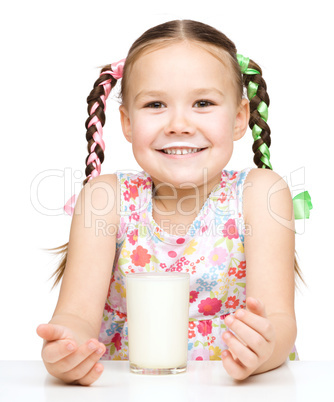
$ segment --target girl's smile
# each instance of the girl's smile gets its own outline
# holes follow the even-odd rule
[[[195,157],[202,154],[208,148],[204,148],[196,150],[189,150],[189,148],[179,148],[176,150],[170,151],[168,151],[172,153],[168,153],[167,151],[159,150],[157,151],[159,152],[163,155],[169,158],[174,159],[183,159]]]

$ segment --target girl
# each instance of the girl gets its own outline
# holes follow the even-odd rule
[[[296,326],[294,307],[294,271],[299,274],[298,264],[294,258],[295,238],[293,207],[290,191],[284,180],[272,170],[269,158],[270,130],[266,122],[269,100],[261,69],[256,63],[236,53],[235,45],[222,33],[200,22],[182,20],[164,23],[146,31],[131,47],[125,61],[104,67],[87,100],[89,117],[86,122],[88,150],[85,184],[75,204],[69,242],[61,250],[66,252],[56,274],[56,284],[62,279],[58,303],[50,323],[38,326],[37,334],[44,339],[42,357],[48,372],[66,382],[87,385],[93,383],[104,371],[100,359],[128,359],[125,276],[130,272],[155,271],[190,272],[189,360],[221,360],[225,369],[233,378],[241,380],[249,376],[276,368],[288,358],[298,359],[294,349]],[[131,143],[135,158],[144,171],[137,173],[119,172],[100,176],[104,153],[103,130],[106,100],[111,90],[122,77],[120,116],[124,137]],[[233,143],[244,136],[248,124],[252,128],[255,169],[247,168],[240,171],[223,170],[232,156]],[[247,90],[249,100],[242,96],[244,86]]]

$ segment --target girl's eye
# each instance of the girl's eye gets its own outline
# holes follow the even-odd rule
[[[194,107],[203,108],[203,107],[207,107],[213,105],[213,103],[209,101],[205,100],[199,100],[201,101],[197,101],[194,105]],[[197,105],[199,106],[196,106]]]
[[[145,107],[152,108],[161,108],[165,106],[160,102],[153,102],[151,103],[150,103],[146,105],[145,106]]]

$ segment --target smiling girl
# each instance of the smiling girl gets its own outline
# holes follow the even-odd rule
[[[47,371],[66,382],[87,385],[97,380],[103,370],[100,359],[128,359],[128,343],[125,278],[129,272],[163,271],[190,272],[189,343],[189,360],[219,359],[228,373],[238,380],[276,368],[289,358],[297,359],[294,347],[296,328],[294,305],[295,274],[299,264],[294,260],[295,240],[293,205],[290,190],[283,179],[273,171],[269,160],[270,130],[267,121],[269,99],[260,67],[249,59],[237,54],[235,46],[224,34],[214,28],[196,21],[182,20],[168,22],[150,29],[134,42],[125,60],[104,67],[87,100],[89,117],[86,121],[88,148],[84,186],[75,205],[67,253],[56,273],[56,283],[62,280],[58,303],[51,321],[38,327],[37,332],[44,340],[42,355]],[[120,116],[124,136],[132,145],[134,157],[143,170],[137,173],[121,171],[111,174],[100,175],[104,154],[102,128],[105,122],[106,99],[118,80],[122,78]],[[234,143],[245,135],[249,123],[253,132],[256,169],[248,167],[239,171],[224,170],[232,155]],[[244,87],[248,92],[248,100],[244,96]],[[106,232],[102,227],[116,228]]]

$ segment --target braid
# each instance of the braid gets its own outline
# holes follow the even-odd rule
[[[102,68],[99,79],[95,82],[94,87],[87,99],[89,116],[86,121],[85,125],[87,130],[86,134],[86,138],[88,142],[87,148],[89,154],[86,159],[86,171],[85,169],[86,178],[83,182],[84,186],[89,180],[101,174],[101,165],[104,159],[105,144],[102,138],[103,131],[102,129],[105,123],[105,118],[106,102],[111,90],[117,84],[117,79],[122,78],[123,70],[125,59],[123,59],[118,62],[113,63]],[[53,288],[58,284],[63,276],[67,260],[68,243],[50,250],[62,256],[58,267],[51,277],[55,277]],[[76,197],[74,194],[63,208],[69,215],[73,214]]]
[[[250,102],[250,118],[249,125],[252,130],[252,132],[254,143],[252,148],[254,153],[254,163],[260,168],[272,169],[272,166],[270,162],[270,155],[269,148],[271,144],[270,129],[269,125],[267,124],[268,114],[268,109],[270,102],[269,96],[267,92],[266,82],[262,77],[262,70],[257,64],[248,58],[238,54],[237,57],[243,76],[243,81],[244,85],[247,89],[247,95]]]
[[[270,156],[269,148],[271,143],[270,129],[267,123],[268,115],[268,109],[270,102],[265,81],[262,77],[262,70],[255,62],[237,53],[237,58],[243,78],[243,83],[247,90],[247,95],[250,102],[250,118],[249,125],[252,130],[252,134],[254,139],[253,150],[254,154],[254,161],[258,168],[264,168],[272,170],[272,166],[269,160]],[[305,285],[305,283],[296,257],[297,253],[295,249],[294,264],[294,270]]]
[[[93,89],[87,98],[88,107],[87,109],[89,116],[86,121],[85,126],[87,130],[86,135],[86,139],[88,142],[87,149],[89,154],[86,159],[86,168],[85,170],[86,178],[83,182],[84,186],[91,178],[98,176],[101,172],[101,165],[104,160],[104,155],[105,145],[102,136],[102,128],[105,123],[105,117],[106,101],[112,88],[116,85],[117,81],[112,75],[111,65],[106,65],[101,71],[100,77],[95,81]]]

